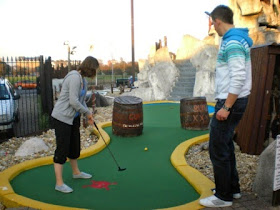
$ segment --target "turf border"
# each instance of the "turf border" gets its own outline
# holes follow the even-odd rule
[[[10,184],[11,180],[18,175],[23,172],[40,166],[53,164],[52,156],[45,157],[26,161],[11,167],[7,169],[0,173],[0,200],[5,206],[9,208],[20,207],[28,207],[36,209],[68,210],[72,209],[73,210],[80,210],[83,208],[78,208],[68,207],[50,204],[38,201],[16,194]],[[210,189],[214,187],[214,183],[197,170],[188,165],[185,159],[185,155],[191,146],[197,144],[208,141],[209,137],[209,133],[205,135],[201,136],[190,139],[178,145],[173,152],[170,159],[172,164],[176,169],[195,189],[200,195],[200,198],[192,202],[183,205],[167,208],[169,210],[189,209],[191,210],[204,208],[199,203],[199,199],[211,195],[211,191]],[[103,150],[106,146],[97,130],[93,127],[93,131],[99,138],[97,143],[82,151],[79,159],[87,157],[95,154]],[[110,136],[101,128],[105,127],[112,126],[112,122],[111,122],[98,123],[99,130],[104,138],[107,145],[110,141]],[[167,101],[155,101],[153,102],[144,102],[143,104],[172,103],[179,103],[181,102]],[[208,105],[212,106],[216,105],[213,103],[207,103]],[[211,112],[210,116],[214,114]]]

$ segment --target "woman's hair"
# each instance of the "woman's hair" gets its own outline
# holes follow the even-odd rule
[[[96,70],[98,69],[99,65],[99,63],[97,59],[91,56],[87,56],[78,68],[78,72],[80,70],[82,76],[85,77],[95,77],[96,75]]]
[[[233,24],[233,12],[228,6],[222,5],[217,6],[213,11],[212,11],[210,15],[213,20],[216,20],[217,18],[224,22],[224,23]]]

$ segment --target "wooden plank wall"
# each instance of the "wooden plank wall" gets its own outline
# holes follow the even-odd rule
[[[251,48],[252,72],[252,89],[248,104],[245,112],[241,121],[238,126],[236,130],[237,134],[236,142],[240,147],[242,152],[250,154],[256,154],[255,148],[257,143],[259,126],[261,117],[261,112],[263,104],[262,103],[264,95],[264,89],[266,77],[266,72],[268,60],[268,46],[258,48]]]
[[[271,92],[274,73],[277,60],[277,56],[280,56],[280,45],[265,45],[261,46],[255,47],[251,49],[252,69],[252,87],[251,94],[249,98],[249,102],[247,108],[241,121],[236,130],[236,142],[240,147],[242,152],[250,154],[260,154],[264,150],[265,132],[270,103]]]
[[[267,121],[267,118],[269,110],[271,93],[272,93],[272,85],[274,72],[276,60],[276,55],[272,54],[268,54],[268,65],[267,67],[265,85],[263,90],[264,94],[262,102],[261,102],[263,105],[261,112],[261,117],[260,122],[258,135],[257,142],[255,146],[255,152],[256,154],[260,154],[263,151],[264,147],[263,145],[265,140],[265,133]]]

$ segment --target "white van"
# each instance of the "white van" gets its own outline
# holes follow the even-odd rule
[[[8,80],[4,78],[0,78],[0,132],[4,131],[10,133],[7,135],[12,136],[14,136],[13,129],[14,122],[17,122],[19,119],[19,115],[18,100],[20,96],[14,89],[12,85]]]

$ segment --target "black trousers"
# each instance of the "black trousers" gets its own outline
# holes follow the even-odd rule
[[[77,159],[80,155],[80,117],[76,117],[73,121],[73,125],[70,125],[53,118],[54,122],[55,133],[56,139],[56,149],[54,155],[53,161],[56,163],[63,164],[67,161],[67,157],[71,159]]]

